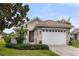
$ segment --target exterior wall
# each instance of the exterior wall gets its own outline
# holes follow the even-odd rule
[[[37,44],[38,39],[37,41],[38,37],[38,33],[37,29],[35,30],[34,31],[34,36],[33,34],[34,38],[34,41],[33,42],[29,42],[30,37],[29,39],[30,33],[29,32],[31,31],[28,31],[28,35],[27,40],[28,38],[27,43],[30,44]]]
[[[39,42],[40,42],[42,38],[41,31],[42,31],[41,28],[38,28],[34,30],[34,42],[29,42],[29,30],[28,33],[28,41],[27,39],[28,43],[33,44],[39,44]]]
[[[41,28],[37,28],[39,29],[35,29],[34,34],[34,41],[36,44],[40,44],[38,43],[40,42],[42,38],[41,31],[42,31]]]
[[[35,28],[35,26],[38,22],[39,21],[34,21],[32,22],[27,24],[27,28],[30,32],[31,31]]]
[[[79,42],[79,33],[77,39]]]
[[[67,45],[69,43],[70,39],[70,33],[69,29],[67,29],[66,34],[66,39]]]
[[[42,41],[42,29],[40,28],[36,29],[38,30],[38,37],[37,35],[38,39],[37,38],[39,44],[40,41]]]

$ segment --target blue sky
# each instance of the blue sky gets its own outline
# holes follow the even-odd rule
[[[77,4],[73,3],[69,3],[71,4],[65,3],[30,3],[28,4],[30,9],[27,15],[30,19],[37,17],[39,17],[41,19],[45,20],[49,19],[54,20],[58,20],[62,18],[65,18],[66,20],[70,17],[71,18],[70,22],[76,27],[79,27],[79,4],[75,3]],[[8,30],[9,29],[5,30],[5,32],[9,32],[14,31],[12,29]]]
[[[79,4],[75,3],[77,4],[73,3],[69,3],[71,4],[65,3],[30,3],[29,5],[30,9],[28,13],[28,17],[31,19],[35,17],[38,17],[44,20],[50,19],[53,20],[57,20],[63,18],[64,18],[67,20],[70,16],[71,20],[70,20],[72,24],[76,27],[79,27]]]

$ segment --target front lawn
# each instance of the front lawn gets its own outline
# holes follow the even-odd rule
[[[47,50],[19,50],[10,48],[6,48],[5,45],[5,43],[4,42],[0,42],[0,55],[3,56],[57,56],[57,54],[51,51]]]
[[[71,45],[75,47],[79,48],[79,41],[72,39],[71,38],[70,45]]]

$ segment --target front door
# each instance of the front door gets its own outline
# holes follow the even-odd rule
[[[29,31],[29,42],[34,42],[34,31]]]

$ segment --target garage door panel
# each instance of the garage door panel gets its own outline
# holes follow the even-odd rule
[[[42,32],[42,34],[43,38],[42,36],[43,40],[42,38],[43,44],[49,44],[47,45],[54,44],[66,44],[66,33],[64,32]]]

